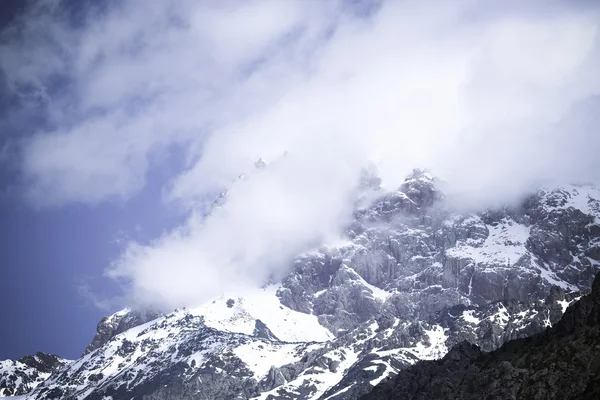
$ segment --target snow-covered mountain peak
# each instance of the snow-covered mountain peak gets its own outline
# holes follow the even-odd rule
[[[126,309],[104,318],[98,325],[98,333],[82,357],[53,375],[30,394],[30,399],[124,399],[148,397],[155,399],[234,398],[291,399],[355,399],[381,381],[421,359],[438,359],[456,344],[466,340],[490,351],[508,340],[537,333],[554,324],[573,301],[590,288],[595,272],[600,270],[600,231],[598,205],[600,190],[591,186],[564,186],[535,193],[517,206],[463,214],[447,206],[434,176],[425,171],[414,171],[397,190],[383,191],[376,174],[365,174],[364,191],[374,195],[369,201],[358,204],[344,240],[296,256],[279,283],[242,292],[226,293],[197,307],[162,314]]]

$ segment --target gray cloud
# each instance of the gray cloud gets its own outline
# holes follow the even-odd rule
[[[147,245],[130,242],[106,274],[127,283],[132,301],[170,307],[203,301],[227,288],[259,283],[288,264],[290,257],[319,243],[337,241],[339,230],[350,214],[353,190],[362,167],[374,162],[388,188],[395,188],[413,167],[427,167],[448,182],[447,192],[458,202],[471,208],[513,201],[539,184],[577,180],[598,181],[600,162],[593,155],[600,147],[597,119],[599,86],[598,8],[587,4],[502,2],[386,2],[367,13],[350,8],[347,2],[263,1],[231,3],[149,2],[147,7],[128,1],[76,28],[65,23],[59,11],[38,10],[26,21],[17,41],[0,48],[0,62],[14,91],[26,83],[45,99],[50,124],[25,143],[20,166],[30,199],[41,205],[61,205],[77,202],[126,201],[144,186],[147,173],[163,151],[173,145],[186,149],[186,166],[163,191],[167,204],[185,206],[190,216],[184,225]],[[209,197],[230,186],[240,173],[250,174],[233,186],[226,204],[209,220],[198,217]],[[266,170],[254,171],[253,164],[260,156],[272,163]],[[57,89],[47,82],[59,74],[67,83]]]

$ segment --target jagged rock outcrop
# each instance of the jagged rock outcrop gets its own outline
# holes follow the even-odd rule
[[[463,215],[453,211],[446,203],[444,195],[437,189],[436,179],[425,172],[416,170],[396,192],[382,193],[372,204],[356,210],[354,222],[348,228],[348,242],[342,246],[326,247],[298,258],[295,262],[293,271],[283,279],[279,295],[283,304],[293,309],[318,315],[322,324],[338,336],[381,313],[418,319],[423,319],[453,304],[484,304],[495,301],[512,299],[526,301],[545,298],[554,284],[570,291],[589,290],[595,273],[600,269],[599,247],[600,243],[600,190],[589,186],[567,186],[551,190],[542,190],[529,197],[518,206]],[[378,293],[364,289],[365,282]]]
[[[102,318],[97,327],[97,331],[92,341],[83,354],[85,355],[95,350],[108,342],[111,338],[132,328],[154,319],[160,315],[158,312],[126,309],[118,313]]]
[[[297,257],[282,280],[242,297],[222,297],[195,309],[184,309],[163,315],[126,310],[101,320],[95,338],[82,357],[53,375],[30,394],[30,399],[132,399],[226,399],[355,399],[371,390],[374,385],[420,361],[442,358],[451,347],[467,341],[486,351],[494,351],[508,341],[541,332],[556,323],[570,304],[590,288],[594,274],[599,270],[600,216],[600,190],[587,186],[570,186],[537,192],[515,207],[464,214],[450,208],[434,177],[423,171],[415,171],[398,190],[384,192],[374,171],[367,171],[362,178],[354,218],[347,228],[345,243],[321,248]],[[228,199],[226,190],[218,198],[207,217],[219,212]],[[463,353],[471,351],[462,344]]]
[[[18,360],[10,360],[0,361],[0,397],[24,395],[32,390],[47,379],[52,373],[59,370],[70,362],[55,355],[39,352],[34,355],[26,356]]]
[[[464,342],[457,345],[440,361],[421,362],[400,372],[397,376],[376,386],[372,392],[361,398],[365,400],[392,399],[451,399],[455,400],[480,399],[600,399],[600,272],[594,281],[592,292],[570,306],[557,324],[542,333],[523,339],[510,341],[491,353],[484,353],[477,346]]]
[[[223,298],[197,309],[187,310],[183,309],[130,329],[111,338],[104,344],[54,375],[32,392],[31,399],[75,399],[85,395],[87,399],[103,399],[107,395],[116,400],[136,396],[155,399],[177,398],[182,399],[259,398],[272,399],[355,398],[369,391],[376,383],[422,359],[434,359],[442,357],[450,346],[468,339],[486,349],[494,349],[505,341],[537,332],[557,321],[565,307],[576,299],[575,295],[557,287],[546,300],[527,303],[514,301],[470,306],[459,305],[443,310],[423,321],[381,315],[332,340],[311,336],[318,327],[317,317],[296,312],[281,305],[273,290],[262,292],[254,299],[248,297],[235,299]]]

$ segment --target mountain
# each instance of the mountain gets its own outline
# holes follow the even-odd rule
[[[72,363],[33,392],[35,398],[73,398],[102,399],[108,395],[114,399],[149,396],[153,398],[222,398],[238,395],[248,399],[268,391],[261,398],[310,398],[354,386],[355,381],[361,382],[354,390],[361,393],[369,389],[372,381],[377,381],[424,358],[439,358],[446,353],[448,345],[469,338],[494,349],[495,342],[537,331],[562,314],[562,307],[574,299],[558,288],[548,301],[529,304],[514,302],[492,304],[486,307],[454,307],[441,314],[436,322],[420,322],[382,317],[335,339],[313,316],[293,311],[279,304],[275,290],[271,288],[242,298],[223,298],[197,309],[179,310],[128,330],[111,338],[99,348]]]
[[[43,382],[54,372],[59,370],[70,362],[54,355],[39,352],[34,355],[24,357],[18,360],[10,360],[0,361],[0,397],[21,395],[26,394]]]
[[[425,171],[415,170],[398,189],[386,192],[375,174],[364,174],[353,220],[345,230],[345,242],[323,247],[297,257],[282,280],[251,292],[226,294],[199,307],[159,314],[126,309],[100,321],[98,332],[83,356],[54,373],[30,393],[29,399],[235,399],[355,399],[369,392],[376,384],[422,360],[440,359],[455,345],[467,341],[486,351],[494,351],[508,341],[531,336],[557,323],[568,306],[590,289],[596,272],[600,269],[600,190],[592,186],[570,185],[537,191],[516,206],[473,213],[458,212],[439,189],[439,182]],[[228,197],[224,191],[206,218],[218,212]]]
[[[372,392],[361,398],[365,400],[394,399],[490,399],[600,399],[600,274],[598,274],[591,293],[568,308],[559,322],[542,333],[527,338],[510,341],[491,353],[482,352],[477,346],[464,341],[456,346],[442,360],[421,362],[400,372],[397,376],[376,386]]]

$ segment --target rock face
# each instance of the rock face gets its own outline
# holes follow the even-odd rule
[[[16,361],[10,360],[0,361],[0,397],[22,395],[28,393],[49,377],[52,373],[57,371],[70,362],[54,355],[39,352],[31,356],[26,356]]]
[[[128,330],[129,329],[159,317],[159,313],[148,311],[133,311],[128,308],[109,316],[105,317],[97,324],[97,332],[92,341],[83,354],[85,355],[93,351],[102,346],[113,337]]]
[[[491,399],[600,399],[600,274],[598,274],[591,293],[570,306],[557,324],[544,332],[531,337],[508,342],[492,353],[483,353],[477,346],[464,342],[458,344],[440,361],[421,362],[400,372],[396,377],[380,384],[362,400],[391,399]]]
[[[263,292],[255,298],[237,298],[234,307],[228,307],[226,297],[199,309],[179,310],[128,330],[111,338],[100,348],[89,353],[52,376],[32,392],[30,399],[104,399],[107,395],[117,400],[134,397],[157,399],[176,399],[263,398],[270,399],[355,398],[367,392],[376,383],[422,359],[441,358],[453,344],[469,339],[490,350],[507,340],[537,332],[558,319],[562,313],[562,307],[574,301],[573,295],[557,289],[553,298],[536,303],[500,302],[482,306],[456,306],[442,311],[426,321],[416,321],[387,316],[380,316],[339,337],[326,340],[327,332],[318,323],[318,319],[286,308],[279,304],[274,290]],[[276,323],[285,319],[290,325]],[[274,315],[277,308],[282,315]]]
[[[421,171],[415,171],[397,191],[383,195],[370,205],[355,212],[355,220],[348,229],[349,240],[346,245],[323,249],[296,259],[293,272],[283,279],[280,295],[282,303],[295,310],[314,313],[335,334],[352,329],[380,312],[410,318],[423,319],[452,304],[480,304],[509,299],[528,301],[545,298],[554,284],[570,291],[589,290],[594,275],[600,268],[598,249],[600,245],[600,192],[597,188],[572,186],[550,190],[543,190],[525,200],[520,206],[465,215],[457,214],[445,206],[444,197],[436,188],[434,178]],[[364,285],[375,288],[374,296]]]
[[[239,298],[222,297],[195,309],[182,309],[166,315],[125,310],[103,319],[98,326],[98,333],[82,357],[52,375],[28,395],[30,399],[223,399],[355,399],[369,392],[376,384],[422,360],[442,359],[450,348],[466,341],[485,351],[494,351],[508,341],[540,333],[557,322],[570,304],[590,289],[595,274],[600,268],[600,190],[585,185],[541,190],[514,207],[463,214],[451,208],[430,174],[416,170],[397,191],[384,192],[376,175],[369,173],[363,177],[352,223],[346,228],[346,242],[297,256],[282,280]],[[210,219],[228,199],[224,191],[206,216]],[[469,355],[470,346],[461,345]]]

